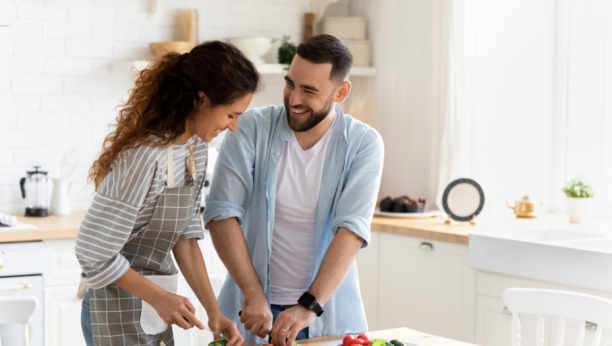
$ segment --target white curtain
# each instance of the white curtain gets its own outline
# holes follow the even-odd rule
[[[476,0],[440,0],[438,14],[439,21],[436,48],[436,60],[435,93],[434,98],[435,108],[432,130],[432,152],[434,156],[432,160],[432,188],[435,193],[437,207],[443,211],[441,200],[444,190],[449,183],[458,178],[470,177],[470,138],[472,111],[474,95],[475,63],[475,52],[476,48],[474,10]]]

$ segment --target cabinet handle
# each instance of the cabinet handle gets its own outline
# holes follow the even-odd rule
[[[597,324],[592,322],[586,321],[585,325],[585,329],[588,330],[596,330],[598,326]]]
[[[511,315],[511,314],[508,309],[507,307],[504,307],[502,311],[503,314]]]
[[[32,288],[32,284],[23,282],[21,284],[9,286],[0,286],[0,291],[5,290],[18,290],[23,289],[23,290]]]
[[[434,249],[434,247],[432,243],[426,242],[421,242],[420,246],[419,244],[419,249],[420,249],[424,251],[433,251]]]

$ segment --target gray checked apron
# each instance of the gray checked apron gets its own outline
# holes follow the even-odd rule
[[[168,145],[168,185],[164,192],[159,195],[150,221],[134,238],[126,243],[120,252],[129,262],[132,269],[169,291],[176,290],[178,271],[172,259],[171,251],[180,236],[185,230],[199,204],[196,199],[204,181],[204,174],[198,175],[193,179],[186,168],[186,181],[183,187],[174,187],[172,145]],[[90,308],[93,339],[96,346],[117,345],[139,345],[160,346],[162,341],[168,346],[174,345],[172,329],[170,325],[165,325],[154,309],[148,304],[132,294],[114,284],[98,289],[90,289]]]

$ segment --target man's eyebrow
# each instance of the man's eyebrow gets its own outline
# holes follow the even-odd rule
[[[243,114],[241,113],[243,112],[234,112],[234,114],[239,115]]]
[[[315,87],[314,86],[301,84],[300,87],[304,89],[316,92],[319,92],[319,89]],[[284,77],[284,78],[286,82],[290,83],[291,84],[296,84],[287,76]]]

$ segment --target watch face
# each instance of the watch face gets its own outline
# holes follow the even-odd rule
[[[310,307],[310,305],[314,302],[315,298],[315,297],[307,293],[304,293],[300,298],[298,301],[299,304],[305,307]]]

